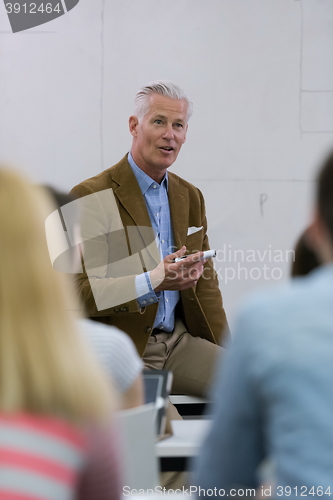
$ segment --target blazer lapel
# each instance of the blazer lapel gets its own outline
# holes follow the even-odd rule
[[[114,189],[115,196],[116,196],[121,204],[129,214],[137,226],[147,226],[151,227],[151,223],[143,195],[134,174],[126,159],[126,163],[120,162],[118,165],[122,167],[116,170],[115,170],[112,176],[114,181],[118,184],[118,188]]]
[[[118,188],[114,188],[114,193],[122,206],[128,213],[137,227],[144,242],[146,247],[152,244],[151,231],[145,228],[151,228],[151,222],[143,195],[133,172],[127,160],[127,154],[116,166],[112,168],[112,180],[118,184]],[[174,241],[175,246],[180,249],[186,242],[189,218],[189,197],[188,190],[179,184],[179,178],[171,172],[168,175],[168,194]],[[151,254],[156,261],[156,252],[154,248]]]
[[[131,217],[133,225],[137,229],[126,227],[126,229],[130,234],[132,253],[138,251],[138,245],[136,243],[136,229],[139,233],[144,243],[145,247],[158,265],[160,259],[156,244],[154,242],[153,232],[150,219],[144,198],[135,176],[127,160],[127,155],[115,167],[112,173],[112,180],[119,185],[113,190],[116,197],[121,205]]]
[[[168,193],[171,217],[175,245],[179,250],[186,242],[189,219],[189,195],[187,189],[179,184],[179,178],[173,174],[169,172],[168,179],[169,184],[168,189]]]

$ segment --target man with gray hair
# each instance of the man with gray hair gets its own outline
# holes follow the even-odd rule
[[[174,376],[172,393],[204,396],[211,379],[215,361],[227,332],[227,324],[217,278],[211,259],[203,260],[203,252],[209,249],[204,201],[201,191],[167,169],[175,162],[186,137],[189,119],[192,113],[192,104],[184,92],[175,84],[164,81],[156,81],[140,89],[135,98],[135,112],[129,119],[129,129],[133,138],[131,150],[119,163],[73,188],[72,192],[78,199],[94,197],[87,216],[89,228],[83,238],[88,249],[83,249],[84,271],[77,278],[78,289],[85,305],[88,316],[97,321],[116,326],[131,336],[147,368],[172,370]],[[190,255],[178,262],[174,260],[185,255]],[[101,261],[96,260],[97,254],[103,256]],[[105,214],[112,211],[112,220]]]

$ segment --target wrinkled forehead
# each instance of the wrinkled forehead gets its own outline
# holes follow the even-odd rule
[[[188,105],[186,99],[174,99],[158,94],[153,93],[149,97],[147,109],[145,116],[154,116],[158,115],[167,117],[179,120],[186,122],[187,120]]]

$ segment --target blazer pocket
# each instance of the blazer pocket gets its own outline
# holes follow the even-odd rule
[[[202,230],[203,228],[203,226],[195,227],[197,226],[192,226],[190,227],[189,227],[187,232],[187,236],[189,236],[198,232]]]
[[[201,230],[197,232],[188,236],[187,237],[185,245],[186,245],[187,249],[188,252],[192,254],[202,250],[203,238],[203,231]]]

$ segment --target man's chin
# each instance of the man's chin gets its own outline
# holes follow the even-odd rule
[[[172,162],[166,162],[162,164],[159,165],[159,169],[161,170],[165,170],[172,166],[174,162],[174,161]]]
[[[176,160],[177,159],[177,155],[171,155],[168,157],[160,158],[158,164],[159,162],[160,168],[168,168],[173,165],[173,164]]]

